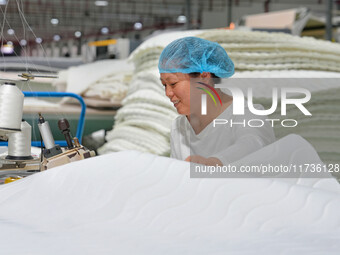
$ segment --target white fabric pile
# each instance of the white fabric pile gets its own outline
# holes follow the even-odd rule
[[[142,72],[135,75],[129,86],[129,92],[126,98],[122,101],[123,107],[119,109],[115,117],[115,122],[114,129],[107,134],[106,138],[109,142],[98,150],[101,154],[112,151],[135,150],[152,153],[160,155],[169,155],[169,139],[171,122],[178,115],[171,102],[164,96],[164,90],[160,84],[158,71],[156,69]]]
[[[281,88],[295,87],[304,88],[311,92],[311,98],[309,102],[304,104],[306,108],[313,116],[306,116],[295,106],[288,105],[286,117],[281,115],[281,106],[278,101],[278,109],[268,118],[272,119],[294,119],[298,121],[298,125],[293,128],[287,128],[283,127],[276,122],[274,128],[277,138],[283,137],[293,132],[302,136],[310,142],[317,150],[324,163],[339,163],[340,155],[340,110],[340,100],[340,73],[317,71],[292,71],[260,71],[237,73],[231,79],[229,83],[233,85],[233,79],[238,87],[242,89],[246,96],[246,88],[252,88],[256,103],[262,104],[265,109],[270,109],[272,105],[272,87],[278,88],[279,94]],[[298,98],[305,95],[292,94],[289,96],[293,98]]]
[[[211,41],[215,41],[219,43],[224,47],[228,54],[235,64],[236,70],[284,70],[288,69],[301,70],[319,70],[340,72],[340,46],[339,44],[307,37],[302,38],[297,36],[281,33],[254,32],[244,31],[220,30],[209,30],[197,36]]]
[[[126,95],[128,87],[133,71],[133,65],[126,60],[103,60],[92,63],[69,68],[68,70],[60,71],[58,75],[60,78],[53,82],[58,91],[63,91],[70,92],[82,95],[86,97],[91,97],[109,100],[114,102],[121,101]]]
[[[340,249],[340,186],[334,179],[298,178],[275,179],[263,178],[190,178],[190,163],[133,151],[125,151],[87,159],[48,170],[0,187],[0,242],[2,254],[11,255],[17,254],[54,255],[80,254],[85,255],[102,254],[172,254],[184,255],[199,254],[237,254],[241,255],[258,254],[266,255],[279,254],[301,255],[320,254],[338,254]],[[286,155],[285,164],[320,163],[316,156],[311,161],[308,155],[316,155],[313,149],[305,140],[293,135],[277,142],[240,161],[240,165],[254,165],[259,159],[266,163],[281,160],[281,155]],[[268,151],[275,152],[268,159]],[[292,142],[296,146],[290,149]]]
[[[130,60],[135,64],[135,73],[126,98],[123,102],[123,107],[118,111],[114,128],[106,137],[108,142],[98,151],[102,154],[107,152],[134,149],[166,156],[170,149],[168,142],[171,122],[176,116],[176,110],[165,96],[164,90],[159,80],[159,75],[157,67],[159,56],[165,46],[176,39],[188,36],[196,36],[218,42],[224,47],[235,64],[236,72],[234,76],[238,78],[275,77],[279,78],[304,77],[336,78],[340,76],[336,73],[320,71],[340,71],[340,45],[311,38],[302,38],[286,34],[276,33],[220,30],[216,30],[173,32],[156,36],[146,41],[141,45],[130,55]],[[271,91],[268,87],[264,87],[261,92],[254,95],[258,97],[264,97],[261,93],[267,93]],[[324,88],[331,89],[325,85],[319,85],[313,90],[321,92]],[[280,137],[293,130],[276,130]],[[268,105],[268,100],[260,100],[264,105]],[[329,147],[329,155],[336,145]],[[323,136],[319,136],[318,140],[324,143]],[[333,103],[328,101],[329,105],[325,109]],[[329,120],[335,116],[329,116]],[[313,123],[313,117],[309,123]],[[327,160],[329,156],[323,156]],[[303,136],[303,132],[298,132]],[[330,137],[335,133],[330,133]],[[318,131],[318,135],[322,133]]]
[[[157,66],[158,62],[158,58],[164,47],[172,41],[182,37],[195,36],[212,41],[218,42],[227,52],[230,57],[234,62],[236,71],[263,70],[285,70],[289,69],[298,70],[319,70],[340,72],[340,47],[338,44],[306,37],[303,38],[282,33],[278,33],[256,32],[218,29],[219,30],[204,30],[177,32],[162,34],[148,40],[135,50],[130,56],[133,60],[136,66],[136,71],[143,70]]]

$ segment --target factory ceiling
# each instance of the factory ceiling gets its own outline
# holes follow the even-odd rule
[[[228,7],[229,2],[236,5],[254,2],[261,2],[265,5],[268,0],[152,0],[110,0],[106,1],[86,0],[0,0],[0,5],[1,11],[0,15],[2,40],[17,43],[24,39],[28,42],[34,42],[38,38],[45,42],[62,40],[75,38],[80,35],[83,38],[101,36],[110,36],[118,34],[122,36],[131,31],[151,28],[160,29],[177,26],[188,26],[184,24],[186,16],[191,16],[191,23],[199,27],[201,14],[203,10],[222,10]],[[308,0],[289,0],[281,2],[300,2],[300,4],[312,2]],[[313,0],[321,4],[323,0]]]
[[[5,40],[19,41],[24,38],[29,41],[39,37],[46,41],[53,40],[54,35],[58,35],[63,39],[75,37],[75,31],[81,32],[83,37],[94,36],[104,34],[110,34],[125,33],[135,29],[134,27],[135,23],[141,23],[143,27],[137,25],[136,30],[151,27],[159,28],[183,24],[177,23],[178,16],[185,15],[186,5],[186,0],[170,0],[118,1],[114,0],[108,1],[79,0],[8,0],[6,5],[0,5],[1,11],[1,19],[2,29]],[[14,35],[11,30],[7,33],[9,29],[14,29]]]

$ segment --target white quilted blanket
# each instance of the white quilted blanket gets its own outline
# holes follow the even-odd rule
[[[113,60],[103,60],[70,68],[67,70],[63,70],[58,73],[59,78],[53,81],[54,86],[57,87],[57,91],[63,91],[70,92],[90,97],[95,97],[105,99],[110,99],[113,101],[120,101],[125,97],[132,72],[133,72],[133,65],[129,63],[124,59],[115,59]]]
[[[0,238],[1,254],[32,254],[36,255],[71,254],[246,254],[339,254],[340,246],[340,185],[333,179],[289,179],[190,179],[189,174],[189,163],[163,157],[132,151],[124,151],[84,160],[46,171],[0,187]],[[286,141],[292,145],[294,150],[285,152],[292,156],[300,151],[299,159],[304,160],[300,150],[312,150],[308,143],[295,137],[288,137]],[[250,158],[244,158],[243,163],[251,164],[252,158],[256,158],[253,153]],[[279,150],[270,159],[280,158],[283,152]]]

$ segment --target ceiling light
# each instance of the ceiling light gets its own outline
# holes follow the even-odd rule
[[[41,44],[42,42],[42,38],[38,37],[35,39],[36,43]]]
[[[3,45],[1,48],[1,53],[6,54],[10,54],[14,53],[14,49],[13,45],[11,45],[5,44],[7,45]]]
[[[9,35],[14,35],[15,31],[12,29],[8,29],[7,32]]]
[[[7,1],[5,0],[0,0],[0,5],[6,5]]]
[[[53,38],[54,41],[60,41],[61,38],[60,35],[54,35]]]
[[[59,21],[57,18],[52,18],[51,20],[51,24],[56,25],[60,22]]]
[[[143,26],[142,27],[142,23],[138,22],[137,21],[134,25],[134,29],[137,30],[141,30]]]
[[[26,46],[27,45],[27,41],[24,39],[23,38],[20,42],[21,47],[22,46]]]
[[[186,23],[187,19],[186,16],[182,15],[181,15],[177,17],[177,23],[181,23],[182,24]]]
[[[99,1],[95,1],[95,5],[98,6],[107,6],[108,5],[108,1],[101,1],[97,0]]]
[[[82,34],[80,31],[76,31],[74,34],[76,38],[80,38]]]
[[[104,34],[108,34],[109,30],[107,27],[102,27],[101,29],[101,33]]]

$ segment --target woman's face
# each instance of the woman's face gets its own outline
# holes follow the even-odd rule
[[[189,74],[177,73],[161,73],[160,78],[162,83],[165,88],[165,95],[169,98],[176,108],[178,113],[184,115],[190,115],[190,78]]]

